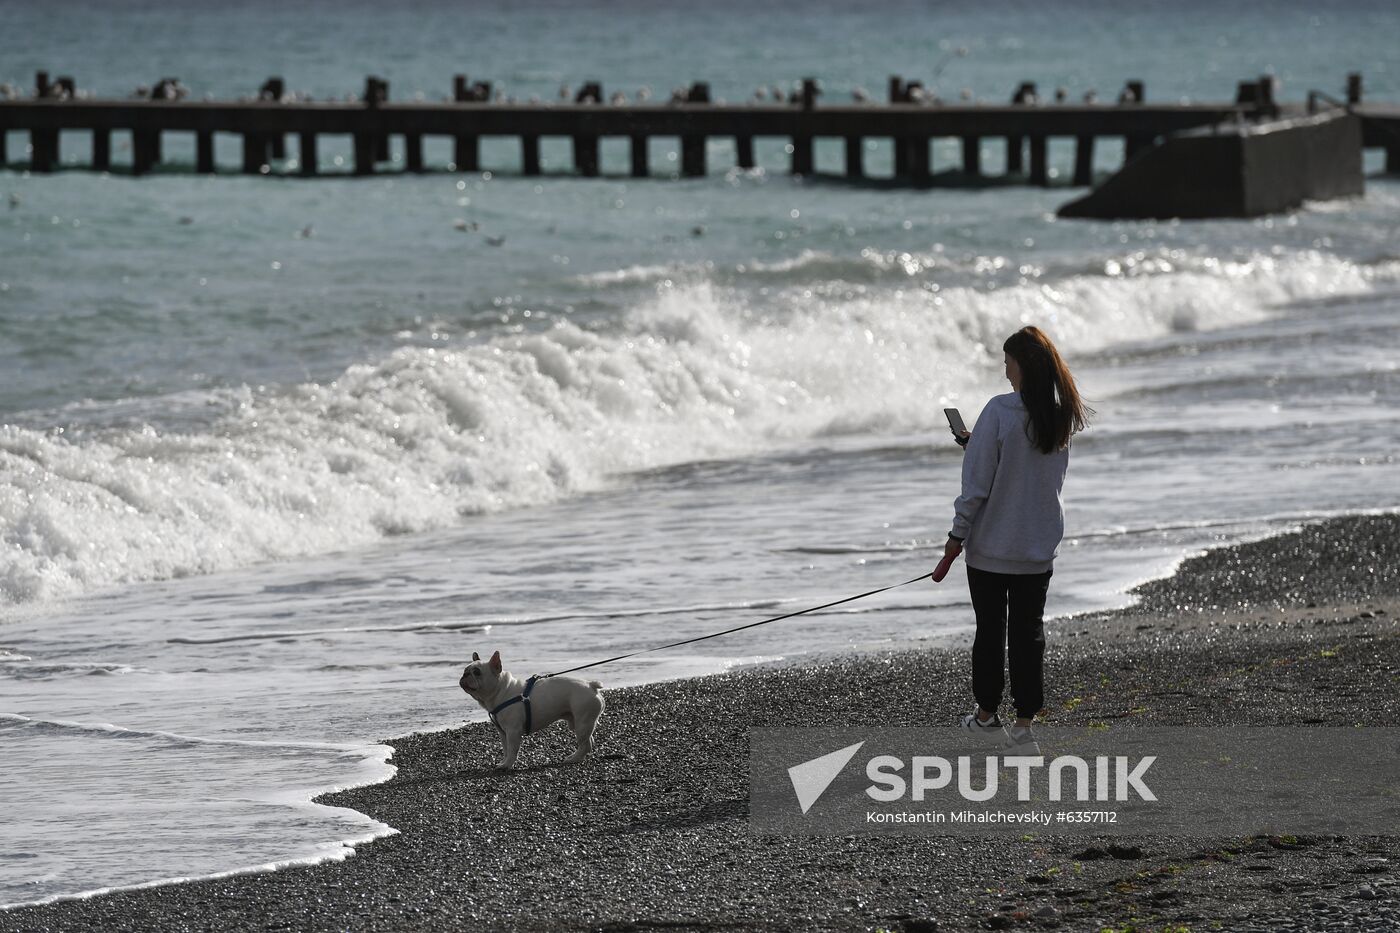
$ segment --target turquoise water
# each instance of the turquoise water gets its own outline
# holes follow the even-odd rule
[[[714,141],[706,179],[569,179],[566,141],[546,144],[546,177],[516,178],[511,144],[487,144],[482,174],[300,179],[193,176],[191,140],[170,137],[167,167],[150,176],[0,173],[0,683],[0,727],[8,750],[0,794],[12,806],[0,866],[0,904],[347,853],[343,843],[387,828],[306,802],[320,788],[384,776],[382,738],[477,716],[456,691],[457,666],[473,650],[500,648],[516,672],[557,668],[907,579],[934,559],[951,515],[959,459],[941,424],[945,404],[972,418],[1000,383],[1000,341],[1023,322],[1043,325],[1063,346],[1099,416],[1077,445],[1066,492],[1069,531],[1051,600],[1058,615],[1122,604],[1132,583],[1169,572],[1185,554],[1340,512],[1400,508],[1396,453],[1400,186],[1372,176],[1367,197],[1257,221],[1099,224],[1056,221],[1070,188],[884,192],[788,178],[780,139],[759,147],[760,172],[733,173],[728,142]],[[709,5],[689,12],[630,5],[240,5],[106,3],[64,7],[0,4],[0,79],[27,85],[39,67],[109,96],[172,74],[199,96],[249,94],[271,73],[317,98],[358,92],[368,71],[388,77],[394,99],[448,94],[455,71],[493,80],[520,100],[595,78],[630,94],[706,79],[730,101],[813,74],[834,102],[900,73],[956,95],[1003,101],[1022,79],[1112,97],[1126,78],[1144,79],[1151,99],[1228,99],[1236,81],[1273,70],[1291,100],[1314,87],[1340,94],[1347,70],[1363,70],[1370,95],[1400,102],[1399,16],[1389,4],[1140,6],[1110,14],[1087,5],[966,10],[950,5]],[[957,584],[902,589],[870,603],[608,668],[608,687],[714,670],[757,659],[959,638],[970,618]],[[654,141],[656,174],[675,164],[675,141]],[[344,140],[322,146],[325,169],[350,155]],[[67,133],[63,158],[82,162],[87,141]],[[625,149],[607,142],[604,164],[624,165]],[[840,168],[840,149],[826,147],[818,166]],[[1051,162],[1066,172],[1071,150],[1053,145]]]

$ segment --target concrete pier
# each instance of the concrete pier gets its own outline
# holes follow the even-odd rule
[[[1085,196],[1060,208],[1058,216],[1100,219],[1253,217],[1297,208],[1306,200],[1322,200],[1363,194],[1361,119],[1339,108],[1329,112],[1249,124],[1229,124],[1179,133],[1127,163],[1122,170]]]
[[[601,82],[587,82],[573,99],[557,103],[519,103],[493,98],[493,83],[454,76],[451,101],[393,102],[385,79],[368,75],[360,100],[315,102],[288,98],[281,77],[267,78],[255,99],[236,101],[190,101],[175,78],[163,78],[147,100],[105,100],[81,98],[71,76],[52,81],[40,71],[34,97],[0,101],[0,130],[27,134],[32,148],[27,162],[8,162],[0,133],[0,163],[45,173],[59,169],[61,132],[82,131],[92,134],[92,169],[113,171],[112,133],[131,134],[131,174],[147,174],[162,162],[165,133],[192,133],[196,141],[195,172],[215,173],[215,134],[236,134],[242,141],[241,171],[252,175],[282,171],[288,134],[297,134],[297,171],[305,177],[319,173],[318,139],[326,134],[353,138],[352,174],[373,175],[389,158],[391,136],[403,137],[404,172],[481,171],[481,139],[502,136],[520,140],[520,171],[527,176],[541,175],[541,137],[570,139],[574,172],[587,178],[602,174],[601,142],[610,136],[628,139],[630,177],[649,176],[648,144],[657,136],[679,140],[679,176],[698,177],[709,174],[708,141],[717,137],[733,138],[737,168],[755,169],[755,137],[779,137],[790,147],[786,170],[803,177],[816,174],[816,141],[834,137],[844,143],[844,178],[858,182],[866,177],[865,141],[892,140],[894,181],[914,186],[933,184],[940,169],[970,182],[986,177],[981,150],[986,140],[1005,141],[1005,175],[1039,187],[1051,184],[1051,140],[1066,140],[1074,150],[1072,184],[1091,185],[1098,140],[1122,141],[1126,164],[1161,147],[1161,141],[1195,128],[1256,122],[1301,113],[1303,108],[1280,103],[1273,77],[1242,81],[1232,103],[1148,103],[1142,81],[1127,81],[1116,103],[1070,103],[1062,92],[1043,102],[1033,81],[1020,83],[1006,104],[946,103],[935,99],[917,82],[890,75],[888,103],[823,104],[820,83],[808,77],[790,97],[735,105],[712,101],[708,82],[694,82],[666,102],[606,102]],[[1400,109],[1364,102],[1360,75],[1348,77],[1345,104],[1360,118],[1363,146],[1384,148],[1390,171],[1400,171]],[[454,156],[448,165],[431,166],[425,157],[425,136],[450,137]],[[933,165],[932,144],[947,138],[961,146],[960,165]]]

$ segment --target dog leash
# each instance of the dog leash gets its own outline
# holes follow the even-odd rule
[[[807,614],[865,598],[931,578],[941,582],[952,560],[953,555],[944,558],[933,573],[924,573],[912,579],[820,605],[739,626],[725,630],[653,647],[585,664],[555,672],[536,676],[543,678],[558,676],[579,671],[648,653],[686,645]]]

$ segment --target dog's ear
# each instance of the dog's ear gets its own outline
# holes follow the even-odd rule
[[[472,658],[472,662],[476,662],[480,661],[479,653],[473,651]]]
[[[502,663],[499,650],[493,653],[489,663],[494,672],[499,673],[502,668]]]

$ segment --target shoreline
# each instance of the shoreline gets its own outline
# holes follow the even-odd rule
[[[751,725],[946,725],[971,702],[965,648],[935,647],[755,665],[726,673],[611,690],[598,753],[579,769],[548,767],[567,753],[561,726],[526,741],[526,768],[505,776],[488,770],[498,742],[485,723],[391,740],[397,773],[386,782],[319,796],[315,802],[352,808],[400,831],[359,847],[350,859],[139,888],[0,911],[0,929],[201,929],[448,928],[471,922],[493,929],[798,928],[848,929],[1091,928],[1142,919],[1199,928],[1319,929],[1342,920],[1400,924],[1400,889],[1388,873],[1400,854],[1397,837],[1318,839],[1284,849],[1268,840],[1241,840],[1233,854],[1144,839],[1135,858],[1084,859],[1085,839],[1044,840],[872,837],[769,839],[747,830],[747,728]],[[1391,724],[1400,704],[1400,515],[1366,515],[1327,520],[1299,531],[1187,558],[1172,576],[1138,587],[1139,602],[1123,609],[1049,621],[1046,657],[1048,722],[1071,725],[1131,718],[1145,724]],[[1340,877],[1311,885],[1294,877],[1294,868]],[[1352,710],[1335,707],[1348,694],[1367,699]],[[1156,872],[1163,860],[1181,871]]]

